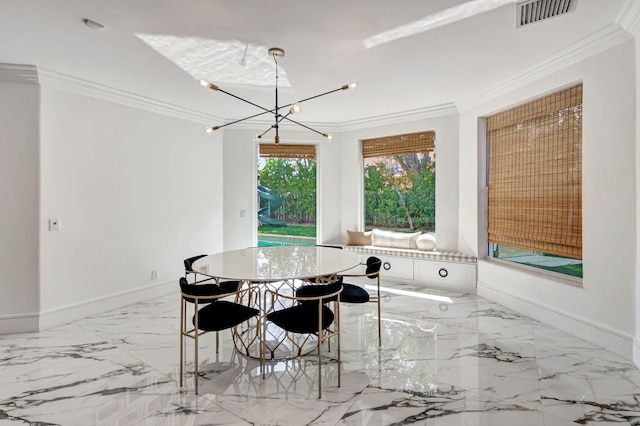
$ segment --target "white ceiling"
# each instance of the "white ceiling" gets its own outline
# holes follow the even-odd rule
[[[515,23],[516,3],[503,4],[506,0],[325,0],[321,1],[205,0],[0,0],[0,63],[27,64],[224,119],[235,119],[259,112],[256,108],[222,94],[203,89],[195,78],[144,42],[140,35],[169,36],[174,39],[233,42],[252,49],[283,48],[287,54],[278,61],[292,87],[279,86],[280,105],[340,87],[345,83],[358,82],[357,90],[336,93],[303,104],[297,121],[314,123],[346,123],[367,118],[433,107],[454,102],[479,92],[606,27],[614,25],[625,0],[579,0],[575,12],[517,29]],[[443,11],[464,12],[462,6],[477,5],[480,1],[502,6],[407,37],[366,49],[363,40],[385,31],[430,16],[441,16]],[[215,83],[221,88],[269,108],[275,104],[272,76],[268,76],[268,86]],[[242,60],[241,50],[214,57],[211,63]],[[105,25],[102,31],[88,29],[81,23],[85,17]]]

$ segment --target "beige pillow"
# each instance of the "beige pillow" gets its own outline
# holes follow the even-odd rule
[[[411,249],[417,249],[416,240],[421,234],[420,232],[410,233],[398,232],[375,229],[373,230],[372,245],[377,246],[398,248]]]
[[[372,245],[372,232],[370,231],[366,232],[354,231],[347,230],[347,246],[355,246]]]
[[[421,235],[417,238],[416,242],[418,249],[427,251],[434,250],[435,250],[436,246],[436,240],[435,236],[426,233]]]

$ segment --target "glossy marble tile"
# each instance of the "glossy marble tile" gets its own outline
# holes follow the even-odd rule
[[[526,425],[563,426],[582,424],[640,425],[640,372],[629,361],[477,296],[433,290],[417,285],[385,283],[382,320],[383,346],[378,348],[375,304],[342,305],[341,384],[338,388],[336,342],[330,353],[324,346],[322,369],[322,399],[318,399],[318,363],[315,355],[284,361],[268,361],[263,380],[258,361],[236,353],[229,331],[221,332],[219,353],[215,352],[215,334],[207,334],[200,340],[200,395],[193,395],[193,342],[186,342],[186,370],[183,387],[179,387],[179,302],[177,293],[41,332],[0,336],[0,425],[438,425]]]

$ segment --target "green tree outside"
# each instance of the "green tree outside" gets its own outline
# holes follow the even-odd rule
[[[431,232],[435,232],[435,162],[432,155],[424,153],[397,156],[379,157],[369,160],[365,165],[365,228],[370,229],[375,228]]]
[[[298,159],[269,158],[262,169],[258,171],[261,185],[269,189],[271,193],[283,199],[282,206],[271,212],[272,217],[288,223],[315,225],[316,211],[316,160]],[[260,208],[265,206],[266,201],[261,200]]]

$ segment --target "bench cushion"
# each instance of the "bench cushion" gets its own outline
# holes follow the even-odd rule
[[[344,246],[345,249],[356,253],[373,254],[385,255],[412,258],[420,259],[437,260],[453,262],[473,263],[477,263],[477,257],[457,252],[441,251],[435,250],[429,251],[414,249],[404,249],[385,247],[381,247],[370,245],[368,246]]]

